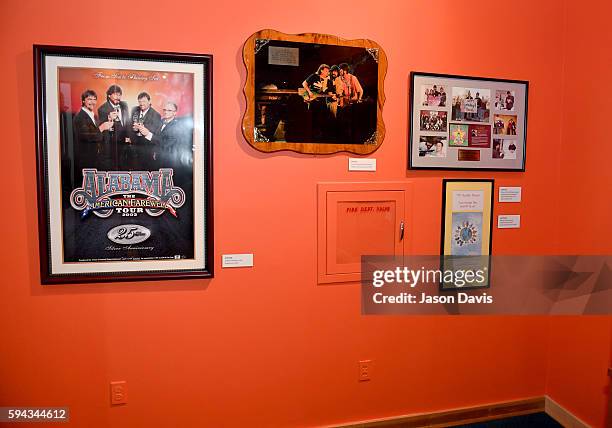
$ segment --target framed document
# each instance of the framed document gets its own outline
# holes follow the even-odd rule
[[[528,87],[528,81],[495,79],[415,72],[411,74],[409,169],[454,169],[477,170],[525,171]]]
[[[307,34],[291,35],[272,30],[262,30],[252,35],[244,44],[243,57],[247,70],[247,78],[244,90],[247,105],[243,121],[243,134],[248,143],[256,149],[265,152],[288,150],[301,153],[324,154],[344,151],[359,154],[370,154],[382,144],[385,132],[382,116],[382,108],[385,100],[383,83],[387,67],[386,55],[378,44],[370,40],[344,40],[335,36],[320,34]]]
[[[114,281],[213,277],[211,82],[212,56],[205,55],[51,46],[34,46],[35,94],[41,271],[41,282],[53,283]]]
[[[492,224],[493,214],[494,180],[444,179],[443,184],[441,249],[442,271],[483,271],[487,274],[482,276],[482,282],[478,278],[474,278],[460,288],[476,288],[489,286],[490,266],[489,260],[492,247]],[[456,281],[447,281],[443,279],[440,285],[442,290],[457,290]]]

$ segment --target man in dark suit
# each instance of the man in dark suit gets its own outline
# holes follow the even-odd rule
[[[138,95],[138,106],[133,109],[131,114],[132,128],[130,138],[131,142],[135,144],[150,144],[150,142],[140,133],[135,125],[137,124],[141,124],[151,132],[157,134],[162,125],[161,115],[151,106],[151,97],[147,92],[143,92]]]
[[[129,129],[131,128],[131,122],[127,102],[121,101],[122,93],[122,89],[117,85],[111,85],[106,92],[107,100],[98,110],[98,124],[107,121],[113,121],[113,126],[108,130],[103,132],[103,137],[108,149],[108,156],[110,157],[113,168],[120,169],[119,163],[119,159],[127,141]]]
[[[98,118],[95,117],[94,110],[97,103],[97,96],[94,91],[88,89],[82,93],[81,98],[82,102],[82,106],[78,113],[74,115],[72,123],[74,140],[74,152],[75,178],[77,183],[83,168],[88,168],[97,167],[99,170],[105,167],[99,163],[99,157],[105,152],[105,144],[103,138],[103,133],[108,131],[113,125],[113,122],[108,120],[100,122]]]
[[[151,133],[155,134],[159,133],[162,123],[161,115],[151,106],[151,100],[150,95],[146,92],[141,92],[138,96],[138,106],[133,109],[130,116],[132,125],[129,136],[132,145],[126,147],[122,158],[126,162],[122,162],[127,169],[147,169],[155,164],[155,145],[146,138],[138,129],[137,125],[141,125],[148,129]]]
[[[157,224],[158,229],[162,231],[172,240],[174,247],[186,253],[193,252],[193,235],[194,231],[193,214],[193,177],[194,173],[193,162],[193,120],[189,117],[177,117],[178,106],[172,102],[166,102],[163,109],[162,125],[156,134],[143,125],[138,124],[134,127],[155,147],[155,168],[173,168],[173,184],[183,190],[186,196],[185,203],[181,208],[177,219],[165,214]]]
[[[172,102],[167,102],[164,107],[162,124],[157,133],[153,132],[145,126],[136,124],[134,128],[138,130],[146,139],[155,145],[154,157],[157,162],[157,166],[163,168],[174,168],[176,173],[190,173],[193,161],[192,138],[192,127],[186,118],[179,119],[176,117],[178,108],[176,104]]]
[[[507,91],[506,97],[505,100],[505,109],[510,111],[513,110],[513,107],[515,99],[513,95],[512,95],[510,91]]]

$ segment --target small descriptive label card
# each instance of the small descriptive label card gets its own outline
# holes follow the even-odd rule
[[[299,48],[282,47],[274,46],[268,46],[268,64],[276,65],[280,65],[299,66]]]
[[[254,267],[253,258],[253,253],[249,254],[226,254],[222,255],[222,268],[247,267]]]
[[[499,187],[499,203],[506,202],[510,203],[511,202],[516,203],[521,202],[521,197],[522,187]]]
[[[376,172],[376,159],[351,158],[349,158],[349,163],[348,165],[349,171],[363,171]]]
[[[499,215],[498,218],[498,229],[513,228],[520,228],[521,215]]]

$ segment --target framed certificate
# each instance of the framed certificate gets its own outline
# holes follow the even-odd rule
[[[480,270],[487,273],[480,278],[473,277],[459,288],[476,288],[489,286],[490,266],[490,258],[492,247],[492,231],[494,180],[443,179],[441,251],[442,271],[452,270],[456,273],[460,271],[476,271]],[[442,290],[452,290],[457,289],[457,281],[442,279],[440,286]]]
[[[38,179],[41,280],[45,284],[56,283],[213,277],[213,258],[211,102],[211,78],[212,56],[204,55],[34,45],[36,131],[38,154]]]

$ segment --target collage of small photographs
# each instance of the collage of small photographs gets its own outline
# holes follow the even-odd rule
[[[484,89],[446,85],[442,84],[421,84],[417,98],[420,97],[419,110],[419,157],[428,157],[445,158],[450,155],[448,148],[457,148],[457,158],[453,161],[469,161],[476,162],[487,159],[512,160],[517,159],[517,117],[515,101],[515,90],[497,89]]]

